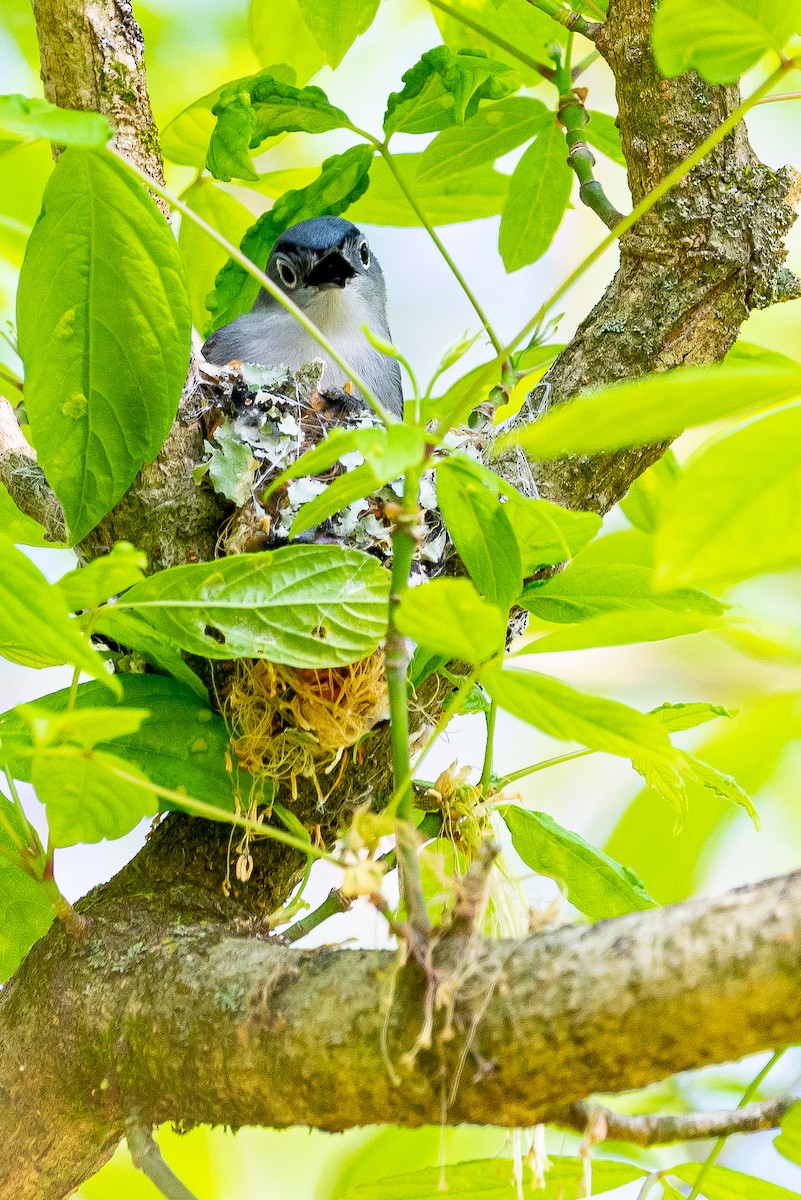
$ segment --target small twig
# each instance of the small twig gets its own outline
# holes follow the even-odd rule
[[[569,31],[578,33],[592,41],[596,39],[600,26],[597,22],[589,22],[578,13],[562,4],[557,0],[528,0],[529,4],[550,16]]]
[[[645,1147],[688,1141],[727,1137],[736,1133],[748,1133],[776,1128],[787,1111],[799,1101],[797,1097],[787,1095],[765,1102],[748,1104],[737,1109],[697,1113],[632,1115],[615,1112],[609,1108],[586,1101],[572,1106],[564,1120],[558,1123],[582,1131],[591,1123],[598,1129],[603,1129],[603,1140],[619,1140]]]
[[[197,1200],[196,1196],[183,1184],[167,1165],[149,1129],[135,1122],[128,1122],[126,1129],[127,1141],[133,1164],[151,1181],[161,1194],[171,1200]]]
[[[594,176],[595,158],[584,136],[584,128],[589,119],[583,102],[586,95],[586,89],[575,89],[571,61],[572,35],[570,33],[564,59],[555,56],[555,82],[560,94],[557,115],[564,128],[566,141],[569,149],[568,162],[579,180],[581,201],[595,212],[610,230],[615,228],[623,218],[605,194],[602,184]]]
[[[285,944],[291,944],[305,936],[331,916],[348,911],[351,901],[343,896],[339,889],[332,889],[320,906],[293,924],[284,932],[277,935]]]

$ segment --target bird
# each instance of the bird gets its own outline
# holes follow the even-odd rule
[[[374,349],[361,328],[366,325],[379,339],[391,340],[386,310],[386,290],[382,270],[362,231],[349,221],[331,215],[303,220],[284,231],[275,242],[265,272],[319,328],[346,362],[351,364],[385,408],[402,420],[403,402],[400,370],[397,360]],[[275,297],[262,288],[251,311],[209,335],[202,349],[203,358],[220,366],[236,360],[268,366],[282,365],[292,372],[319,358],[325,363],[321,391],[337,394],[343,404],[351,396],[346,373]]]

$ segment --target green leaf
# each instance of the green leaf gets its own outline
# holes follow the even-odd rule
[[[799,521],[799,489],[801,485],[801,460],[798,453],[801,436],[801,407],[794,407],[757,420],[697,453],[689,461],[684,472],[663,503],[655,544],[656,586],[670,588],[694,583],[718,589],[758,574],[801,566],[801,525]]]
[[[539,259],[549,247],[558,229],[570,198],[573,175],[567,161],[567,147],[562,129],[553,120],[524,153],[513,173],[501,219],[499,248],[506,270],[512,272]]]
[[[620,502],[620,508],[634,527],[650,534],[654,533],[657,527],[661,505],[665,497],[681,474],[681,469],[672,449],[668,448],[661,458],[635,480],[625,497]]]
[[[0,533],[0,655],[24,666],[39,668],[56,665],[69,664],[103,680],[106,687],[114,690],[116,683],[107,673],[103,660],[94,652],[81,634],[78,622],[71,619],[62,592],[48,582],[31,561]]]
[[[368,145],[360,144],[338,155],[333,155],[324,161],[319,176],[305,188],[285,193],[248,231],[242,239],[241,249],[260,269],[265,270],[272,249],[280,234],[299,221],[318,215],[339,215],[367,189],[374,152]],[[215,289],[207,303],[212,316],[212,329],[218,329],[251,309],[259,293],[259,284],[237,263],[229,260],[218,274]]]
[[[8,541],[20,545],[32,546],[42,548],[51,548],[59,543],[47,542],[44,529],[38,522],[21,511],[16,505],[4,486],[0,483],[0,527]]]
[[[321,133],[335,129],[351,127],[345,112],[330,103],[322,89],[312,86],[297,88],[276,78],[266,70],[247,79],[238,81],[225,87],[211,112],[218,118],[209,145],[206,166],[216,178],[227,181],[234,177],[257,180],[258,176],[248,150],[256,148],[268,138],[287,132]]]
[[[384,131],[387,136],[397,132],[414,133],[435,132],[454,125],[460,125],[477,112],[481,100],[501,100],[518,89],[520,81],[517,71],[508,65],[490,57],[484,51],[465,49],[454,53],[445,46],[439,46],[421,55],[421,59],[402,76],[405,87],[399,92],[389,94],[384,122]]]
[[[661,723],[668,732],[677,732],[698,726],[720,717],[733,718],[737,715],[738,709],[729,709],[722,706],[696,702],[692,703],[666,703],[657,708],[649,711],[648,715]]]
[[[508,189],[509,177],[486,165],[465,172],[459,176],[418,182],[417,175],[423,154],[393,154],[395,162],[405,181],[414,194],[427,219],[436,226],[468,221],[497,215],[502,209]],[[370,187],[364,196],[356,201],[348,215],[357,223],[412,227],[419,225],[419,220],[384,160],[378,158],[370,171]]]
[[[550,632],[526,644],[525,653],[548,653],[581,650],[591,648],[653,642],[694,634],[720,625],[721,617],[692,611],[676,611],[649,605],[639,610],[630,608],[604,613],[571,626]]]
[[[552,114],[541,101],[531,97],[513,96],[482,108],[465,123],[443,130],[422,153],[415,184],[429,183],[435,180],[460,177],[463,171],[491,163],[541,132],[552,119]]]
[[[773,0],[718,0],[713,4],[699,4],[694,0],[664,0],[654,16],[652,40],[654,52],[660,72],[669,78],[693,69],[706,81],[717,84],[734,82],[769,50],[780,51],[795,31],[801,28],[801,5],[795,0],[780,4]]]
[[[727,366],[774,366],[792,370],[798,370],[800,365],[798,359],[768,348],[742,340],[738,338],[723,360]]]
[[[591,454],[658,442],[676,436],[686,428],[756,410],[801,396],[801,369],[793,371],[775,368],[714,366],[681,368],[584,393],[571,403],[557,406],[522,432],[509,437],[537,459],[551,459],[567,454]]]
[[[72,571],[61,577],[55,585],[63,594],[71,612],[94,609],[143,579],[147,563],[146,555],[127,542],[117,542],[108,554]]]
[[[571,558],[585,547],[595,536],[602,526],[602,519],[595,512],[571,511],[549,501],[525,497],[514,487],[492,471],[463,454],[455,453],[449,461],[458,465],[461,472],[469,474],[496,494],[505,497],[504,510],[517,540],[524,578],[533,575],[541,566],[561,563]]]
[[[465,423],[476,406],[486,400],[492,390],[501,380],[503,372],[503,362],[500,357],[472,369],[454,382],[442,396],[434,400],[427,415],[429,419],[438,418],[438,432],[442,434]]]
[[[120,678],[121,689],[120,710],[146,710],[147,714],[136,733],[97,743],[97,749],[116,755],[160,786],[172,790],[182,790],[225,811],[233,811],[232,777],[226,766],[228,735],[224,721],[195,695],[177,681],[153,675],[127,675]],[[33,745],[30,727],[17,709],[0,714],[0,741],[15,778],[30,782]],[[76,711],[80,713],[109,708],[108,692],[97,683],[84,683],[77,688]],[[64,714],[68,707],[70,691],[66,689],[37,699],[35,707],[39,713]],[[161,801],[161,808],[175,808],[172,803]]]
[[[113,135],[113,131],[106,117],[98,113],[62,108],[38,97],[28,98],[18,94],[0,95],[0,133],[14,135],[24,140],[45,138],[57,144],[90,147],[102,147]]]
[[[801,1166],[801,1103],[793,1106],[784,1116],[781,1121],[781,1133],[774,1138],[773,1145],[778,1152],[791,1162]]]
[[[503,651],[506,633],[506,613],[480,597],[472,583],[465,579],[440,579],[405,590],[396,614],[396,623],[401,632],[429,650],[463,662],[479,663]]]
[[[133,829],[143,818],[154,816],[158,810],[158,801],[152,790],[148,790],[146,777],[124,760],[99,750],[82,750],[74,745],[33,752],[31,782],[41,803],[45,804],[51,845],[57,848],[122,837]],[[121,778],[120,772],[137,778],[133,780]]]
[[[750,796],[733,777],[718,770],[683,750],[681,754],[682,761],[679,768],[685,783],[692,782],[710,790],[719,798],[727,802],[737,804],[745,809],[758,830],[760,826],[759,818]]]
[[[249,554],[207,563],[186,565],[165,570],[135,586],[118,603],[119,608],[135,613],[185,651],[216,659],[259,657],[293,666],[314,668],[345,665],[372,654],[386,629],[389,576],[374,558],[359,551],[330,546],[288,546],[278,550]]]
[[[197,675],[184,661],[178,648],[166,637],[158,633],[147,624],[131,613],[120,611],[117,606],[105,606],[99,612],[93,623],[93,633],[104,639],[109,639],[120,646],[136,652],[159,671],[171,676],[191,689],[204,703],[208,702],[207,689]]]
[[[581,837],[559,825],[545,813],[528,811],[512,804],[497,807],[511,834],[513,846],[522,860],[535,871],[555,879],[565,885],[568,901],[592,920],[612,918],[631,912],[657,907],[637,875],[585,841]]]
[[[499,706],[556,739],[579,743],[589,748],[630,758],[646,759],[665,765],[675,765],[678,757],[663,728],[651,718],[619,702],[581,692],[552,677],[490,664],[480,673],[480,681]]]
[[[715,1165],[708,1169],[704,1177],[702,1195],[708,1200],[798,1200],[798,1194],[778,1185],[732,1169]],[[693,1162],[670,1168],[668,1173],[690,1184],[694,1183],[704,1164]]]
[[[241,508],[252,496],[256,471],[258,464],[248,445],[240,440],[231,421],[225,421],[215,429],[212,442],[205,445],[210,451],[210,457],[206,466],[209,477],[216,492]]]
[[[347,430],[336,427],[325,434],[323,440],[305,452],[270,482],[264,493],[265,498],[269,496],[293,479],[320,474],[327,471],[345,455],[357,450],[363,452],[372,445],[385,439],[386,431],[378,427]]]
[[[567,569],[543,583],[534,582],[524,590],[522,602],[527,609],[544,620],[562,623],[581,621],[621,610],[667,609],[677,613],[697,614],[710,622],[720,618],[727,607],[713,597],[699,590],[687,588],[659,592],[654,587],[654,572],[650,567],[632,563],[619,562],[599,563],[580,555]]]
[[[0,983],[5,983],[23,960],[32,946],[46,933],[54,918],[51,900],[46,890],[41,883],[22,871],[4,863],[0,863]]]
[[[269,65],[275,62],[290,64],[296,73],[298,85],[303,85],[318,71],[325,61],[324,54],[313,37],[305,20],[299,0],[250,0],[249,11],[250,38],[254,51],[262,64],[274,72],[275,68]]]
[[[616,118],[605,113],[592,111],[588,113],[588,121],[583,130],[584,136],[587,142],[619,165],[626,167],[626,161],[623,153],[619,131],[616,122]]]
[[[452,49],[477,48],[484,50],[498,60],[509,63],[519,72],[523,83],[532,86],[542,83],[542,77],[535,67],[521,63],[520,58],[514,51],[517,47],[543,65],[550,67],[552,63],[548,50],[550,45],[564,43],[568,32],[544,12],[534,8],[527,0],[505,0],[501,6],[496,0],[460,0],[456,8],[510,45],[510,51],[498,47],[494,40],[484,37],[454,16],[447,15],[438,9],[432,9],[432,14],[441,31],[443,42]]]
[[[437,502],[454,545],[475,586],[484,599],[507,612],[522,590],[523,579],[521,560],[516,538],[502,505],[496,496],[469,472],[462,469],[457,459],[445,460],[439,467],[436,474]]]
[[[374,429],[354,431],[353,447],[361,451],[365,458],[364,464],[340,475],[317,496],[302,506],[293,521],[290,532],[292,538],[319,524],[355,501],[373,493],[386,484],[400,478],[408,468],[422,463],[425,444],[424,432],[419,428],[402,424],[396,424],[384,430]]]
[[[209,318],[206,301],[215,284],[216,276],[228,260],[226,252],[189,218],[182,217],[179,238],[179,246],[187,275],[193,322],[200,333],[205,333]],[[181,198],[189,207],[235,246],[239,245],[246,231],[253,224],[253,213],[207,177],[198,180],[183,192]]]
[[[443,1167],[435,1166],[410,1173],[381,1178],[376,1182],[357,1186],[343,1195],[342,1200],[441,1200],[443,1177],[449,1194],[461,1200],[520,1200],[513,1179],[513,1165],[511,1159],[497,1158],[461,1162]],[[530,1172],[526,1172],[522,1190],[523,1200],[565,1200],[576,1193],[584,1177],[584,1162],[578,1158],[551,1156],[551,1166],[546,1175],[546,1186],[542,1189],[532,1187]],[[625,1163],[608,1160],[592,1162],[593,1196],[617,1189],[635,1180],[644,1178],[648,1172]]]
[[[63,153],[46,187],[42,212],[31,236],[20,278],[17,311],[20,354],[25,364],[25,402],[33,439],[47,479],[63,505],[73,542],[80,541],[126,492],[142,465],[155,457],[169,433],[184,384],[190,355],[191,321],[183,267],[172,232],[146,191],[106,154],[73,148]]]
[[[165,157],[176,163],[193,167],[200,172],[204,169],[210,140],[216,124],[216,119],[212,111],[225,88],[248,83],[250,76],[222,85],[193,102],[170,121],[161,132],[160,140]],[[275,74],[279,68],[272,67],[271,71]],[[294,82],[291,78],[285,82]]]
[[[372,23],[378,8],[378,0],[348,0],[348,4],[342,4],[340,0],[299,0],[299,6],[308,27],[324,54],[326,62],[332,67],[337,67],[355,39],[366,31]]]

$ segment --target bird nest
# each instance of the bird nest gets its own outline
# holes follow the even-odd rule
[[[244,364],[217,367],[200,363],[202,413],[206,434],[207,459],[197,472],[233,505],[219,536],[219,556],[273,549],[287,544],[293,519],[304,504],[322,492],[334,478],[362,463],[359,453],[346,454],[324,475],[297,478],[267,495],[270,484],[304,452],[325,439],[333,428],[354,429],[376,425],[376,418],[361,402],[341,396],[333,401],[320,390],[321,363],[313,364],[296,374]],[[221,706],[231,732],[231,750],[242,768],[255,779],[287,784],[295,798],[299,779],[310,779],[321,803],[337,784],[348,755],[389,714],[381,650],[360,663],[323,670],[299,670],[263,660],[238,660],[225,675],[220,691]],[[392,557],[392,510],[402,496],[402,481],[393,482],[354,502],[303,536],[303,541],[336,543],[368,552],[387,565]],[[422,534],[413,565],[413,583],[442,573],[454,555],[436,505],[433,471],[424,475],[420,497]],[[478,459],[484,439],[467,429],[454,442]]]

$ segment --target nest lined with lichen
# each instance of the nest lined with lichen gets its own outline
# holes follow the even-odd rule
[[[325,439],[334,428],[348,430],[376,426],[378,420],[361,401],[341,395],[335,400],[320,390],[321,364],[315,362],[294,375],[285,370],[235,363],[222,368],[200,363],[199,368],[208,460],[199,471],[234,507],[219,536],[219,556],[273,549],[287,544],[293,520],[304,504],[320,494],[334,479],[364,462],[359,452],[346,453],[324,474],[293,479],[267,495],[271,482],[305,452]],[[254,794],[259,792],[259,781],[288,785],[294,800],[300,780],[309,780],[320,804],[331,794],[341,777],[349,754],[389,713],[381,650],[359,664],[322,670],[299,670],[263,660],[239,660],[232,665],[220,690],[221,709],[230,729],[232,755],[254,780]],[[355,500],[302,536],[304,542],[333,542],[369,553],[388,566],[392,551],[392,513],[402,494],[401,479],[380,487],[372,495]],[[444,572],[454,556],[437,506],[432,470],[423,476],[420,497],[422,535],[413,562],[413,583]],[[481,431],[465,430],[449,435],[449,444],[478,459],[492,432],[489,421]]]

